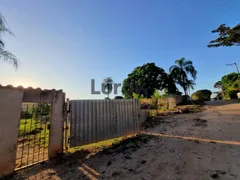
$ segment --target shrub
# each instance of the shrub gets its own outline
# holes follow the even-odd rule
[[[196,92],[191,95],[193,96],[191,96],[193,100],[198,101],[209,101],[210,99],[210,95],[211,97],[212,92],[208,90],[198,90],[200,91],[196,91]]]
[[[191,97],[187,95],[183,95],[181,96],[182,98],[182,102],[178,105],[189,105],[193,104]]]
[[[228,94],[230,99],[237,99],[237,96],[238,90],[228,90],[227,93]]]
[[[157,100],[153,99],[151,104],[150,105],[150,109],[157,109],[158,107]]]
[[[22,111],[21,114],[21,119],[31,119],[32,118],[32,114],[27,111]]]
[[[125,99],[121,96],[115,96],[114,99]]]
[[[197,101],[200,100],[205,101],[209,100],[208,96],[202,92],[196,92],[192,94],[192,96],[193,100]]]
[[[150,97],[153,99],[160,99],[164,97],[159,93],[159,91],[157,89],[155,89],[153,95]]]
[[[142,96],[136,93],[132,93],[133,97],[133,99],[139,100],[141,97]]]

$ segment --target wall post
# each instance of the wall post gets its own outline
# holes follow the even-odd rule
[[[51,113],[50,128],[49,147],[49,158],[51,158],[55,157],[58,153],[62,153],[63,151],[63,132],[64,126],[63,128],[64,120],[64,111],[65,95],[66,94],[61,91],[53,91],[53,97]]]
[[[4,87],[0,87],[0,178],[6,175],[8,175],[14,172],[16,158],[16,154],[18,137],[18,128],[20,120],[21,108],[22,101],[24,90],[21,88]]]

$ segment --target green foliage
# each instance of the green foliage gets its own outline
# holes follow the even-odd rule
[[[157,89],[155,89],[153,95],[152,94],[151,98],[156,99],[161,99],[162,97],[162,96]]]
[[[197,72],[194,67],[192,61],[188,60],[185,60],[185,58],[181,58],[181,59],[175,61],[175,63],[176,65],[171,66],[169,70],[171,76],[175,81],[177,83],[183,88],[185,95],[187,95],[188,90],[193,89],[195,84],[193,80],[191,80],[188,78],[188,74],[190,74],[193,79],[195,80],[197,75]]]
[[[21,115],[21,119],[31,119],[31,118],[48,121],[50,117],[50,104],[45,103],[42,103],[38,104],[25,104],[25,108],[22,108],[27,110],[22,110]]]
[[[134,99],[139,100],[141,97],[142,96],[138,94],[133,92],[132,94],[133,98]]]
[[[203,90],[199,90],[199,91],[204,93],[205,94],[209,97],[211,96],[212,92],[210,90],[204,89]],[[198,92],[198,91],[197,90],[197,92]]]
[[[20,120],[19,129],[19,136],[21,136],[26,141],[25,144],[25,145],[30,144],[31,146],[36,145],[37,145],[44,146],[42,145],[48,146],[49,140],[49,129],[47,129],[49,122],[47,123],[48,122],[43,123],[36,121],[37,120],[33,118],[31,119],[22,119]]]
[[[22,111],[21,114],[21,119],[31,119],[32,118],[32,114],[30,112],[26,111]]]
[[[13,35],[13,34],[9,28],[8,29],[7,23],[3,15],[0,12],[0,61],[8,62],[10,63],[17,69],[19,65],[19,61],[16,57],[15,55],[14,55],[10,52],[5,49],[5,45],[3,40],[2,39],[2,35],[7,33],[8,34]]]
[[[232,99],[237,99],[237,93],[240,91],[232,89],[228,89],[226,92],[227,95],[228,93],[229,98]]]
[[[41,103],[41,104],[36,105],[38,106],[33,106],[32,109],[32,114],[35,119],[39,119],[47,121],[49,121],[50,117],[50,105],[45,103]]]
[[[222,77],[221,82],[221,86],[223,94],[223,98],[226,99],[233,99],[237,98],[237,93],[240,92],[240,79],[238,74],[236,73],[231,73],[229,74],[228,74]]]
[[[181,101],[180,105],[192,105],[193,103],[192,99],[189,97],[191,96],[185,95],[180,96],[182,97],[182,103]]]
[[[217,39],[210,41],[208,47],[212,47],[229,46],[239,46],[240,44],[240,24],[239,24],[232,28],[228,27],[224,24],[221,24],[217,29],[212,31],[212,33],[219,33],[219,37]]]
[[[198,101],[209,101],[210,99],[210,97],[212,93],[210,90],[204,89],[205,90],[201,90],[194,92],[196,93],[193,93],[191,97],[192,97],[193,100]]]
[[[141,66],[136,67],[128,76],[125,80],[124,78],[122,89],[122,92],[125,98],[133,98],[133,93],[135,93],[141,95],[142,97],[149,98],[153,95],[155,89],[160,90],[167,88],[169,91],[169,93],[175,93],[176,91],[176,87],[174,82],[172,78],[166,74],[164,70],[161,68],[155,65],[155,63],[148,63]]]
[[[222,87],[222,82],[221,81],[217,81],[214,85],[213,87],[216,88],[221,89]]]
[[[229,74],[228,74],[224,76],[223,76],[221,81],[224,89],[228,88],[229,87],[239,87],[239,80],[238,82],[239,75],[236,73],[231,73]]]

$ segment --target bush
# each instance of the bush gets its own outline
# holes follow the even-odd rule
[[[27,111],[22,111],[21,114],[21,119],[31,119],[32,118],[32,114]]]
[[[114,99],[125,99],[121,96],[115,96]]]
[[[228,90],[227,93],[228,94],[230,99],[237,99],[237,95],[238,91],[236,90]]]
[[[150,109],[157,109],[158,108],[157,99],[155,99],[157,100],[153,99],[151,104],[150,105]]]
[[[141,97],[141,95],[136,93],[132,93],[133,99],[139,100]]]
[[[183,95],[181,96],[182,98],[182,102],[178,105],[189,105],[193,104],[191,97],[187,95]]]
[[[212,92],[208,90],[198,90],[200,91],[196,91],[196,92],[191,95],[193,96],[191,96],[194,101],[200,101],[198,102],[205,101],[209,101],[210,99],[210,95],[211,97]]]
[[[202,92],[196,92],[192,94],[192,96],[193,100],[198,101],[200,100],[205,101],[210,100],[210,99],[207,95]]]

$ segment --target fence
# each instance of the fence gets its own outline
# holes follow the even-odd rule
[[[71,126],[70,137],[70,146],[72,147],[87,144],[122,136],[133,134],[139,132],[139,121],[140,105],[137,100],[71,100],[70,103],[71,109],[70,122]]]
[[[63,146],[63,135],[62,131],[63,127],[64,115],[63,106],[64,108],[65,95],[62,91],[50,90],[45,90],[19,87],[15,88],[11,86],[0,86],[0,156],[0,177],[12,173],[17,166],[22,167],[32,165],[41,161],[41,157],[44,160],[54,156],[58,153],[62,152]],[[44,103],[51,104],[51,109],[49,117],[49,122],[46,121],[49,116],[45,114],[43,118],[43,116],[35,117],[33,121],[25,118],[32,113],[25,113],[25,117],[21,118],[22,103]],[[23,109],[28,110],[29,106],[23,106]],[[50,138],[46,140],[47,130]],[[41,138],[43,141],[43,146],[40,146],[41,142]],[[46,126],[50,123],[49,131]],[[46,150],[45,148],[46,143],[48,148]],[[43,153],[44,151],[44,156],[42,157]],[[45,157],[45,151],[47,155]]]
[[[70,119],[70,142],[71,147],[87,144],[122,136],[134,134],[139,132],[140,112],[140,103],[136,100],[74,100],[70,101],[71,110],[69,112],[69,103],[65,104],[65,95],[62,91],[50,90],[45,90],[19,87],[5,86],[0,86],[0,177],[13,173],[15,169],[20,169],[47,160],[52,157],[54,157],[59,153],[63,153],[63,143],[68,141],[68,131],[65,131],[65,141],[63,128],[68,129],[68,120],[64,128],[64,120]]]

